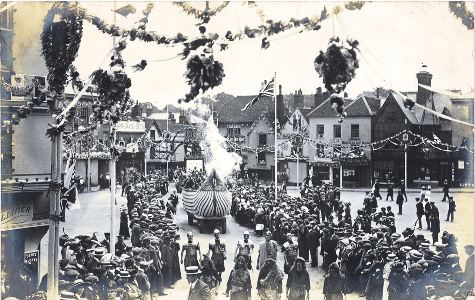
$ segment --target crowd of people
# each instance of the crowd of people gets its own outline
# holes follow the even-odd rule
[[[190,286],[188,300],[216,299],[228,259],[235,263],[222,290],[232,300],[251,300],[253,287],[257,289],[258,299],[269,300],[280,299],[283,293],[288,300],[311,299],[311,279],[307,268],[321,268],[325,274],[322,293],[325,299],[340,300],[351,292],[370,300],[382,299],[386,291],[389,300],[404,299],[465,299],[474,291],[474,245],[465,245],[465,251],[468,257],[463,271],[459,260],[456,237],[445,230],[440,236],[439,210],[427,195],[416,199],[417,224],[398,232],[395,221],[396,217],[389,206],[383,205],[378,212],[382,198],[377,186],[362,199],[363,208],[352,215],[351,204],[342,200],[340,189],[329,184],[303,185],[299,197],[291,196],[281,188],[276,199],[274,185],[261,185],[258,180],[238,179],[227,183],[232,193],[231,214],[239,224],[266,238],[261,244],[255,246],[248,230],[244,231],[242,240],[237,241],[232,257],[228,258],[229,250],[218,229],[214,230],[213,237],[205,248],[195,241],[193,233],[187,231],[185,240],[180,246],[180,232],[175,220],[179,196],[176,192],[169,194],[167,175],[158,170],[141,182],[124,185],[127,204],[121,207],[119,235],[115,244],[115,253],[111,253],[110,236],[106,233],[104,239],[99,239],[99,233],[70,237],[64,234],[60,239],[61,255],[59,275],[60,299],[156,299],[166,295],[182,277],[182,266]],[[189,173],[174,172],[172,177],[181,188],[197,189],[206,178],[206,173],[194,170]],[[46,299],[47,275],[42,280],[38,291],[25,287],[25,299]],[[423,215],[432,234],[432,242],[414,231],[418,222],[421,229]],[[254,269],[259,272],[257,282],[251,282],[251,273]],[[395,202],[407,202],[401,189]],[[283,269],[278,264],[278,255],[283,257]],[[450,205],[454,198],[447,196]]]
[[[309,262],[311,267],[321,267],[327,274],[324,281],[323,292],[327,299],[342,299],[343,295],[354,292],[369,299],[381,299],[385,289],[391,299],[438,299],[444,297],[452,297],[447,299],[464,299],[473,291],[474,271],[473,245],[465,245],[465,251],[468,257],[463,271],[460,265],[455,236],[449,232],[440,230],[439,210],[425,188],[424,197],[416,198],[417,220],[415,225],[398,232],[394,222],[396,217],[390,206],[378,208],[382,199],[376,181],[376,187],[363,198],[363,209],[357,211],[356,218],[352,218],[350,202],[341,201],[339,189],[329,184],[316,185],[311,187],[306,183],[301,190],[300,197],[292,197],[285,193],[279,193],[277,201],[273,200],[273,186],[261,187],[238,182],[233,194],[232,214],[238,223],[249,228],[255,228],[258,234],[262,228],[269,231],[269,240],[274,240],[282,250],[284,257],[283,271],[291,281],[290,273],[298,261]],[[427,228],[432,234],[432,241],[427,240],[423,234],[415,234],[416,224],[422,229],[422,215],[426,218]],[[453,197],[448,196],[448,189],[444,188],[444,197],[449,199],[449,211],[446,221],[453,215],[455,204]],[[407,203],[404,189],[398,191],[397,203]],[[318,263],[319,253],[323,261]],[[304,299],[302,294],[296,299]]]

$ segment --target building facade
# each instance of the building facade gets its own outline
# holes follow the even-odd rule
[[[344,104],[347,117],[340,123],[336,113],[328,99],[324,101],[307,115],[309,122],[309,161],[310,173],[317,177],[319,181],[328,182],[341,187],[369,187],[371,183],[371,173],[370,169],[371,155],[371,149],[369,145],[372,139],[371,130],[371,119],[379,109],[379,99],[361,97],[355,100],[344,98]]]

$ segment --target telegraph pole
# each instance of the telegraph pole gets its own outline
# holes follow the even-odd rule
[[[52,140],[51,172],[52,176],[53,192],[50,193],[50,210],[49,225],[48,248],[48,266],[47,289],[48,299],[54,300],[58,299],[59,258],[59,227],[61,210],[60,205],[61,180],[62,164],[62,133],[54,136]]]
[[[111,194],[110,201],[110,212],[111,214],[109,247],[110,253],[115,254],[115,204],[116,198],[115,200],[116,192],[116,164],[115,151],[113,151],[110,162],[109,166],[110,182],[110,190]],[[116,136],[115,125],[111,122],[111,147],[115,147],[116,140]],[[113,5],[113,20],[114,26],[116,23],[116,12],[115,14],[116,7],[116,3],[114,0]],[[116,41],[115,35],[113,38],[113,47],[115,47]]]

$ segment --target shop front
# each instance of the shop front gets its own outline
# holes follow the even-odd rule
[[[319,158],[309,163],[310,167],[310,174],[316,177],[319,184],[324,183],[330,183],[339,187],[341,183],[340,180],[341,176],[340,175],[340,162],[334,160],[330,158]]]
[[[340,162],[341,162],[342,174],[342,182],[343,188],[352,188],[371,187],[371,174],[369,160],[365,157],[361,158],[342,158]]]
[[[46,270],[46,260],[47,248],[41,246],[41,240],[48,230],[49,202],[48,191],[20,192],[22,191],[9,192],[5,191],[2,193],[1,208],[1,227],[2,231],[1,236],[1,265],[2,277],[5,289],[3,297],[15,297],[22,300],[28,292],[38,286],[41,279],[40,274],[44,274]],[[45,260],[42,265],[42,255]]]

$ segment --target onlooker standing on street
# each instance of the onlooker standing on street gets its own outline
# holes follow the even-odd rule
[[[442,190],[444,194],[443,197],[442,202],[445,202],[447,198],[450,199],[449,192],[449,187],[450,187],[447,179],[445,179],[443,185],[443,190]]]
[[[378,199],[382,200],[382,196],[380,194],[380,185],[378,179],[375,179],[375,182],[373,187],[374,191],[374,197],[376,198],[380,198]]]
[[[397,199],[396,202],[397,206],[398,204],[399,209],[398,214],[401,215],[402,215],[402,208],[404,201],[404,199],[402,191],[400,190],[398,193]]]
[[[424,206],[423,202],[420,198],[416,198],[417,203],[416,206],[416,210],[417,220],[419,224],[419,225],[418,229],[422,229],[422,220],[421,222],[422,217],[424,214]]]
[[[438,243],[438,236],[440,232],[440,221],[438,215],[433,215],[431,218],[431,231],[432,233],[433,243],[434,245],[437,241]]]
[[[400,190],[401,194],[404,196],[406,202],[408,201],[407,198],[406,191],[405,180],[401,180]]]
[[[424,206],[425,210],[425,214],[427,226],[427,230],[430,230],[431,226],[430,227],[431,223],[430,220],[431,212],[430,214],[431,209],[431,205],[427,198],[424,202],[425,202]]]
[[[393,200],[393,195],[394,191],[393,184],[390,182],[388,186],[386,200],[387,202],[390,196],[391,200],[392,202]]]
[[[456,204],[452,196],[448,198],[449,199],[448,206],[449,204],[448,211],[446,221],[449,221],[449,215],[452,223],[454,220],[454,213],[456,210]]]

